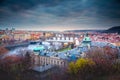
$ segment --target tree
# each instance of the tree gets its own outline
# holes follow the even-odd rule
[[[93,74],[93,68],[95,65],[95,63],[90,59],[85,58],[81,58],[79,59],[75,62],[71,62],[69,65],[68,72],[72,75],[70,76],[75,77],[76,80],[77,80],[81,78],[82,79],[87,78],[91,75]]]

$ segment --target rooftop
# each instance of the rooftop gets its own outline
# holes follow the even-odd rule
[[[60,52],[50,51],[43,46],[45,45],[41,46],[42,45],[38,46],[37,44],[35,48],[35,44],[34,46],[34,49],[32,50],[36,50],[35,53],[36,51],[38,56],[39,55],[44,56],[57,58],[61,59],[74,60],[81,56],[81,54],[87,52],[89,49],[87,46],[82,46],[82,45],[75,48],[69,50],[65,50]],[[95,46],[100,47],[110,46],[111,48],[115,48],[117,47],[109,43],[105,42],[91,42],[91,47],[97,47]],[[88,41],[91,39],[87,38]],[[91,49],[95,49],[93,48],[92,48]]]

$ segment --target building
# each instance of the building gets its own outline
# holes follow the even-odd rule
[[[13,33],[13,39],[16,40],[24,40],[22,41],[30,39],[31,37],[29,33],[24,31],[16,31],[14,32]]]
[[[65,67],[68,66],[68,61],[63,59],[61,59],[57,57],[54,57],[50,56],[52,57],[46,56],[44,56],[36,55],[34,53],[32,62],[34,66],[43,66],[52,65],[61,67]]]
[[[81,43],[82,44],[75,47],[70,50],[62,51],[64,52],[59,52],[51,51],[45,48],[45,45],[36,45],[36,48],[34,44],[34,49],[31,50],[33,50],[32,59],[32,64],[35,66],[44,66],[51,65],[55,66],[64,67],[68,66],[69,62],[74,61],[76,61],[78,58],[83,57],[84,57],[87,52],[91,49],[92,50],[93,48],[93,51],[95,47],[99,47],[104,48],[105,46],[110,46],[111,48],[115,49],[115,46],[110,44],[108,45],[108,43],[106,42],[96,42],[92,41],[90,37],[89,38],[88,34],[86,34],[83,39]],[[54,45],[47,45],[48,47],[50,46],[54,47]],[[54,38],[56,39],[52,39],[56,41],[59,39]],[[31,48],[33,48],[32,46]]]
[[[33,49],[34,53],[32,55],[32,62],[34,66],[41,66],[52,65],[61,67],[65,67],[69,64],[68,63],[66,60],[62,59],[57,56],[53,56],[55,55],[51,52],[47,52],[43,50],[45,50],[45,47],[42,45],[40,45],[38,46]]]
[[[91,40],[89,36],[87,35],[89,34],[86,34],[83,39],[81,43],[81,46],[86,46],[90,48],[92,40],[91,42]]]
[[[51,42],[55,41],[60,42],[74,42],[74,41],[73,37],[52,37],[52,38],[45,40],[50,42],[51,40]]]

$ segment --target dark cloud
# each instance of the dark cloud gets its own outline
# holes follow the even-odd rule
[[[118,0],[108,0],[110,1],[105,0],[102,0],[98,1],[94,1],[94,6],[95,4],[96,9],[99,9],[97,10],[99,15],[113,19],[111,18],[120,18],[120,10],[119,12],[120,8],[120,1]]]
[[[50,6],[54,6],[58,4],[62,1],[65,1],[63,0],[2,0],[0,4],[0,7],[6,7],[13,11],[17,11],[29,9],[38,5]]]
[[[113,17],[117,17],[115,16],[119,17],[120,13],[119,11],[120,7],[120,1],[118,0],[108,0],[110,1],[104,0],[98,0],[100,1],[96,0],[1,0],[0,5],[0,12],[1,12],[0,14],[3,15],[9,14],[8,11],[11,12],[9,11],[14,12],[19,12],[19,11],[31,9],[39,5],[46,7],[56,6],[57,5],[61,5],[61,7],[57,9],[60,9],[58,10],[49,10],[49,8],[47,12],[50,13],[55,14],[59,16],[68,16],[70,15],[71,17],[71,12],[76,13],[74,14],[79,13],[81,13],[85,11],[87,10],[85,9],[89,10],[88,15],[90,14],[91,16],[91,8],[95,8],[93,9],[97,10],[96,13],[104,16]]]
[[[73,26],[85,25],[98,26],[96,25],[103,26],[108,26],[113,24],[113,26],[116,25],[120,25],[120,0],[0,0],[0,25],[5,24],[23,25],[29,25],[27,24],[36,25],[40,25],[44,26],[47,25],[51,25],[51,27],[54,23],[54,26],[61,25],[67,25],[69,24]],[[68,21],[63,21],[66,20]]]
[[[58,4],[63,1],[65,0],[0,0],[0,22],[2,18],[2,21],[6,19],[7,21],[8,19],[8,18],[16,16],[20,16],[18,15],[16,15],[23,11],[31,9],[39,5],[46,7],[53,6],[57,5]]]

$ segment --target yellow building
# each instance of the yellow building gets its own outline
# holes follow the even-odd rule
[[[17,40],[27,40],[31,38],[30,34],[26,32],[14,32],[14,39]]]

